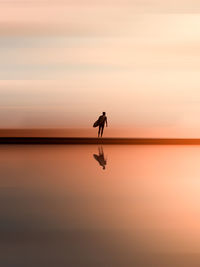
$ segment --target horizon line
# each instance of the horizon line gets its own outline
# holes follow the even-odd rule
[[[138,138],[110,137],[104,137],[100,138],[94,137],[0,137],[0,143],[1,145],[8,144],[13,144],[18,145],[23,144],[27,145],[31,144],[42,145],[50,144],[54,145],[58,144],[73,145],[200,145],[200,138]]]

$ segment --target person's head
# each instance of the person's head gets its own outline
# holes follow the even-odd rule
[[[106,113],[106,112],[102,112],[102,113],[105,117]]]

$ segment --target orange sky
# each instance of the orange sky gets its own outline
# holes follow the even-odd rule
[[[173,136],[196,137],[200,136],[199,116],[200,112],[200,81],[199,77],[200,59],[199,47],[200,39],[200,5],[198,1],[163,1],[151,0],[147,2],[143,1],[88,1],[72,1],[66,0],[60,1],[34,0],[24,1],[14,0],[7,2],[0,2],[1,15],[0,20],[0,108],[1,112],[0,123],[0,128],[90,128],[93,122],[102,111],[107,111],[110,129],[108,135],[121,134],[122,129],[126,131],[123,135],[132,136]]]

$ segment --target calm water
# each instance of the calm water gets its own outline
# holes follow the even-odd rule
[[[108,146],[61,146],[0,146],[0,153],[0,243],[0,266],[29,267],[63,266],[77,267],[82,266],[107,267],[152,266],[157,267],[170,266],[200,266],[200,146]]]

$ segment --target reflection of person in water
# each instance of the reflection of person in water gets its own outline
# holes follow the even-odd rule
[[[93,154],[94,158],[98,161],[99,165],[102,166],[103,169],[105,169],[105,165],[107,164],[107,161],[104,156],[103,147],[102,146],[98,148],[99,152],[99,155]]]

